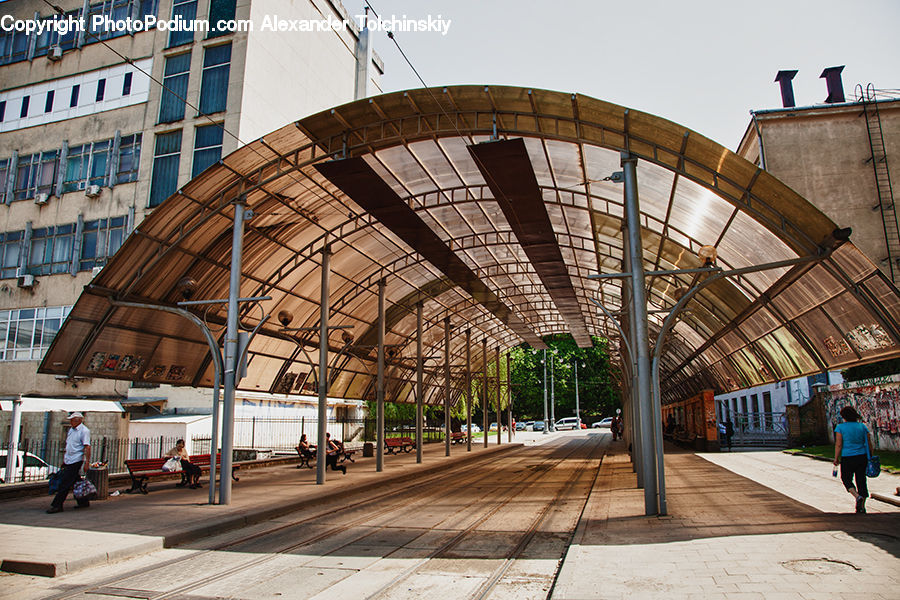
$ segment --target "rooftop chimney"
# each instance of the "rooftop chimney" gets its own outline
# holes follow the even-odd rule
[[[841,75],[844,66],[825,68],[819,78],[825,78],[828,92],[828,96],[825,100],[826,103],[844,103],[845,99],[842,82]]]
[[[796,106],[791,82],[798,71],[796,70],[781,70],[776,74],[775,82],[779,82],[780,86],[783,105],[786,108]]]

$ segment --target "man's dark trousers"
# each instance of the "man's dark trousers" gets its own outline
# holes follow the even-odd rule
[[[51,504],[52,507],[62,508],[66,498],[74,483],[80,479],[80,471],[83,461],[71,464],[65,464],[62,470],[61,482],[59,490]],[[76,499],[79,506],[89,506],[89,500]]]

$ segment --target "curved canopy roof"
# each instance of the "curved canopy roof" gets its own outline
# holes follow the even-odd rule
[[[622,279],[593,279],[588,276],[622,271],[623,188],[608,177],[620,168],[620,152],[636,156],[645,270],[699,268],[698,250],[703,244],[717,247],[719,267],[732,269],[807,256],[820,260],[721,280],[701,291],[674,327],[661,362],[664,401],[705,389],[728,390],[898,355],[900,304],[897,291],[851,243],[834,240],[835,223],[777,179],[709,139],[664,119],[580,95],[512,87],[459,86],[394,93],[350,103],[292,123],[232,153],[188,183],[144,221],[78,300],[40,367],[44,373],[211,386],[213,369],[203,336],[181,316],[111,305],[109,298],[174,305],[181,297],[176,284],[187,275],[198,283],[193,299],[227,298],[234,200],[242,197],[253,214],[244,232],[241,296],[272,296],[258,306],[242,305],[242,324],[255,327],[264,312],[292,312],[291,329],[318,325],[322,248],[331,248],[330,324],[353,328],[332,330],[330,397],[374,398],[377,281],[387,282],[388,401],[414,401],[415,304],[424,302],[427,402],[440,402],[443,379],[443,319],[451,319],[452,374],[459,390],[465,367],[465,330],[471,331],[473,366],[480,369],[484,339],[490,352],[526,342],[540,348],[542,335],[569,331],[582,346],[595,334],[616,341],[617,333],[589,300],[594,297],[614,312],[621,306]],[[286,331],[272,318],[250,345],[248,374],[240,388],[281,393],[315,390],[318,331]],[[650,277],[648,298],[654,311],[670,308],[695,278],[686,274]],[[196,311],[214,326],[225,323],[225,306]],[[664,313],[651,313],[651,332],[658,331]]]

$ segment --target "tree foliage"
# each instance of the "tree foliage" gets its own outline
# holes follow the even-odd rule
[[[551,372],[555,391],[555,415],[557,419],[575,415],[575,362],[577,361],[579,402],[582,419],[611,415],[620,404],[620,393],[614,378],[614,367],[609,363],[608,341],[602,338],[593,337],[594,346],[586,349],[578,348],[570,334],[562,334],[543,338],[549,347],[547,354],[547,396],[549,405],[551,398]],[[544,363],[544,352],[521,346],[512,349],[512,375],[514,412],[517,419],[544,419]]]

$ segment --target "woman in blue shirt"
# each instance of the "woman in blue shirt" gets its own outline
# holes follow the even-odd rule
[[[868,492],[865,472],[868,460],[868,429],[859,421],[861,417],[853,407],[848,405],[843,407],[840,412],[844,422],[837,425],[835,429],[835,453],[834,466],[840,464],[842,481],[847,491],[855,497],[856,503],[856,513],[865,513],[865,501],[868,496]],[[856,487],[852,484],[855,475]]]

